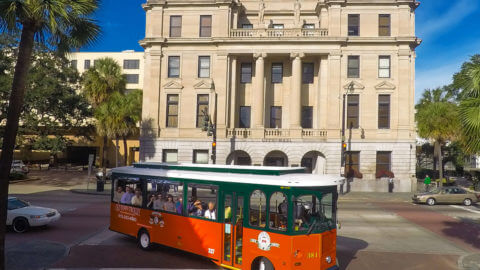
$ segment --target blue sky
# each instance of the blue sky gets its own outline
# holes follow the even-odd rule
[[[416,99],[418,99],[425,88],[433,88],[450,83],[453,74],[459,70],[463,62],[468,60],[473,54],[480,53],[480,1],[476,0],[424,0],[416,12],[416,33],[424,42],[417,48],[416,71]],[[93,46],[83,49],[83,51],[120,51],[130,49],[138,51],[144,50],[138,45],[138,41],[144,38],[145,28],[145,14],[141,6],[146,0],[102,0],[100,9],[95,16],[102,26],[103,33],[99,41]]]

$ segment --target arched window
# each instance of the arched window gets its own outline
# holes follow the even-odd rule
[[[286,230],[287,228],[288,200],[284,193],[280,192],[276,192],[271,195],[270,200],[269,209],[270,207],[269,217],[270,215],[269,224],[269,228],[277,230]]]
[[[254,191],[253,191],[250,197],[249,210],[249,217],[250,225],[260,227],[265,227],[266,219],[266,198],[265,194],[261,191],[260,190],[256,190]]]

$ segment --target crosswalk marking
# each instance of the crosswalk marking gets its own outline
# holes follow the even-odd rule
[[[456,205],[450,205],[451,207],[465,210],[466,211],[472,212],[473,213],[480,214],[480,211],[467,208],[467,207]]]

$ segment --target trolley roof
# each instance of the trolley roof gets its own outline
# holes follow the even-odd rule
[[[214,165],[182,164],[177,164],[143,163],[132,166],[115,168],[111,171],[115,176],[152,177],[183,179],[188,179],[204,181],[212,181],[232,183],[255,184],[278,186],[303,187],[335,186],[343,183],[344,178],[336,175],[321,175],[295,172],[292,168],[278,167],[264,167],[242,166]],[[257,173],[252,173],[248,174],[243,170],[248,170],[248,168],[255,168]],[[285,174],[274,174],[273,171],[281,171]],[[258,171],[267,171],[271,174],[258,173]],[[215,168],[220,169],[217,171],[211,171]],[[241,172],[236,172],[236,169],[241,169]],[[231,168],[235,172],[224,172],[227,171],[232,171]],[[197,168],[200,170],[193,170]]]

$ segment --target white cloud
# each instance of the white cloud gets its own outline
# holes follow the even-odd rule
[[[424,40],[428,39],[439,32],[443,32],[447,29],[451,28],[455,26],[468,16],[474,12],[477,8],[478,4],[478,0],[459,0],[453,6],[445,8],[446,12],[428,20],[419,25],[418,30],[419,36]]]

